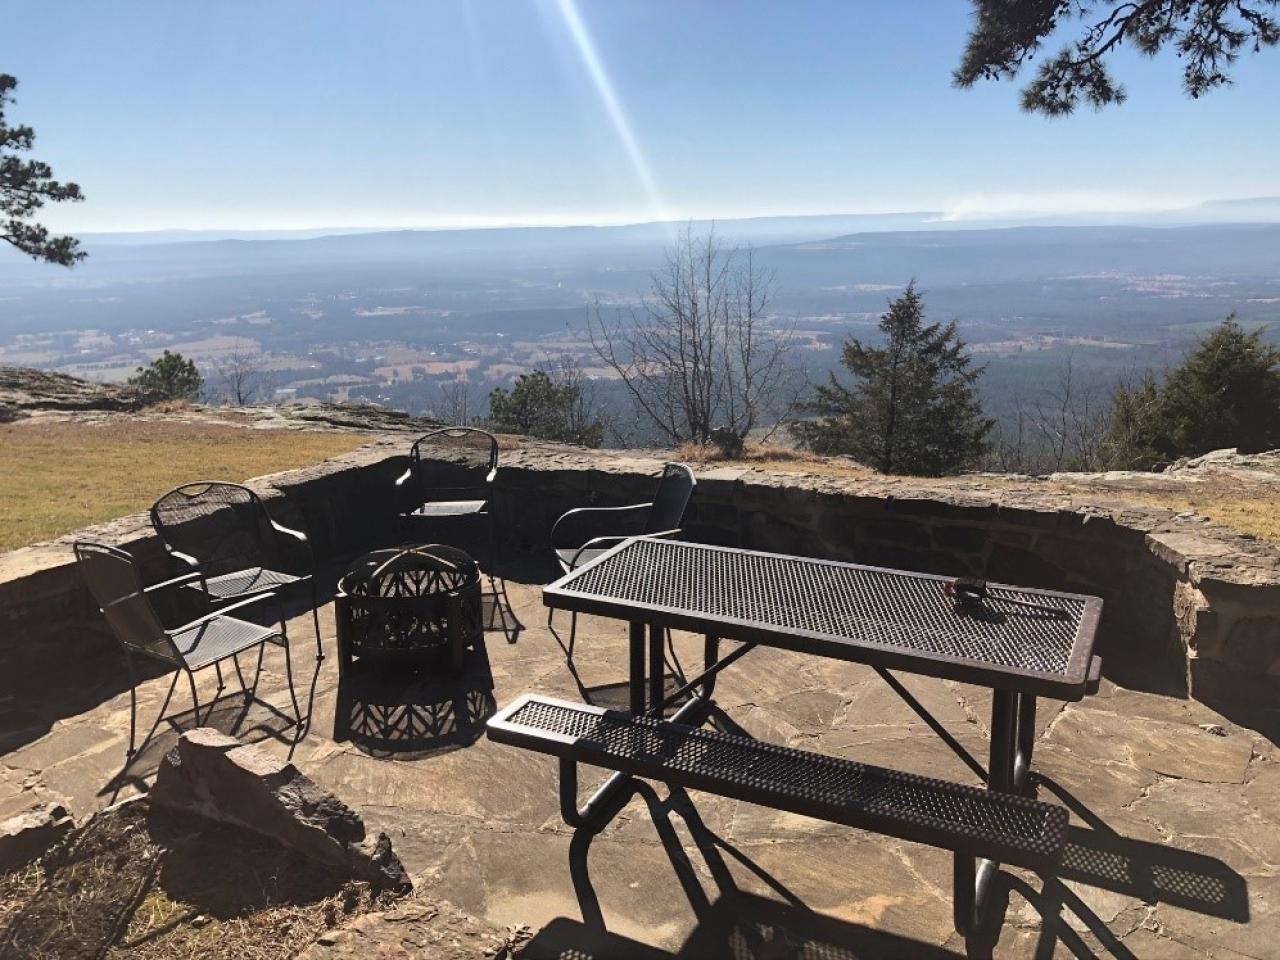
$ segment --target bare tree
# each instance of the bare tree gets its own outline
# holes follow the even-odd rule
[[[638,308],[618,312],[609,323],[598,305],[588,319],[589,340],[600,359],[617,373],[641,412],[674,445],[690,441],[703,444],[726,435],[740,440],[770,415],[780,422],[790,410],[790,402],[778,409],[779,399],[788,383],[787,357],[793,327],[774,327],[768,317],[774,277],[756,264],[752,249],[724,251],[713,232],[697,237],[687,225],[668,254],[663,270],[652,275],[651,292]]]
[[[1071,470],[1098,471],[1109,467],[1108,438],[1111,428],[1111,395],[1115,388],[1096,379],[1084,381],[1075,369],[1073,357],[1068,356],[1059,369],[1056,380],[1028,406],[1021,397],[1015,399],[1013,415],[1003,419],[995,429],[990,460],[991,466],[1002,472],[1041,474]]]
[[[600,397],[596,380],[587,376],[577,358],[566,352],[554,359],[551,364],[551,377],[564,396],[572,398],[565,412],[566,425],[571,436],[597,436],[601,438],[615,430],[616,417],[605,409]]]
[[[453,380],[441,382],[439,386],[441,395],[440,411],[437,415],[447,424],[455,426],[469,426],[474,418],[471,385],[465,374]]]
[[[1057,381],[1036,404],[1035,425],[1041,436],[1051,471],[1056,472],[1066,469],[1095,470],[1103,468],[1103,448],[1109,429],[1109,393],[1097,382],[1082,382],[1076,373],[1072,356],[1068,355],[1059,371]]]
[[[252,347],[258,346],[254,342],[237,338],[230,353],[223,357],[213,361],[214,369],[222,381],[225,396],[237,406],[246,406],[256,398],[262,386],[264,367],[261,353]]]

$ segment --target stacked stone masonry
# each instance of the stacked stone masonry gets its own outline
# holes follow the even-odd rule
[[[894,478],[841,478],[722,466],[701,471],[684,535],[706,542],[955,575],[968,574],[1005,582],[1095,594],[1106,601],[1100,648],[1108,676],[1125,686],[1198,699],[1243,724],[1271,724],[1280,698],[1280,550],[1224,528],[1159,509],[1080,503],[1064,492],[1006,489],[978,478],[960,486]],[[134,515],[0,556],[0,728],[19,730],[80,711],[120,691],[119,655],[75,569],[70,546],[75,539],[103,540],[131,550],[156,579],[174,573],[143,515]],[[393,479],[402,471],[409,441],[402,436],[377,441],[351,454],[310,467],[251,480],[279,520],[308,530],[318,558],[331,561],[397,539]],[[512,553],[545,550],[552,522],[569,507],[639,502],[650,498],[661,463],[660,458],[528,443],[503,451],[497,485],[498,526],[504,549]]]

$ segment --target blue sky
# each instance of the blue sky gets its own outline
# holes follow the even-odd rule
[[[358,3],[323,0],[180,2],[8,0],[0,43],[0,68],[21,81],[11,119],[36,126],[38,156],[84,187],[87,203],[48,210],[50,227],[80,230],[279,228],[634,221],[665,218],[936,209],[977,216],[1006,212],[1160,208],[1215,198],[1280,194],[1280,124],[1273,122],[1280,85],[1280,51],[1241,60],[1235,86],[1196,102],[1184,99],[1174,58],[1119,60],[1131,100],[1120,107],[1053,121],[1019,112],[1017,83],[986,84],[964,92],[949,86],[968,29],[969,5],[961,0],[763,2],[692,0],[479,0]]]

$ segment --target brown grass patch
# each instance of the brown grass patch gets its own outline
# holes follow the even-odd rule
[[[188,960],[273,960],[294,955],[329,928],[390,902],[385,895],[374,895],[365,883],[346,881],[274,842],[231,826],[150,810],[143,802],[98,815],[33,867],[0,877],[0,960]]]
[[[229,426],[119,418],[99,422],[0,423],[0,551],[56,537],[86,525],[147,509],[158,496],[179,483],[203,478],[236,481],[311,464],[360,447],[368,438],[342,432],[258,430]]]
[[[705,446],[690,442],[684,443],[674,451],[674,459],[694,465],[709,466],[736,465],[788,473],[857,478],[873,476],[875,472],[849,459],[821,457],[783,444],[747,441],[742,458],[730,458],[722,456],[714,445]]]

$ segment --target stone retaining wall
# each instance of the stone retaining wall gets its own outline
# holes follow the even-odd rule
[[[972,574],[1012,583],[1085,592],[1105,599],[1101,647],[1106,675],[1124,685],[1202,699],[1233,719],[1258,726],[1272,721],[1260,712],[1280,705],[1280,551],[1225,529],[1158,510],[1082,504],[1063,493],[1010,490],[982,478],[960,484],[884,478],[860,480],[722,467],[701,471],[686,536],[709,542],[949,574]],[[0,555],[0,751],[6,729],[26,740],[56,717],[76,713],[124,688],[118,653],[74,568],[69,543],[77,537],[121,544],[147,564],[157,580],[169,570],[143,515],[77,531],[76,536]],[[332,559],[395,539],[393,480],[403,468],[406,440],[394,437],[306,469],[253,480],[279,519],[308,529],[320,559]],[[498,485],[500,537],[509,551],[545,551],[552,522],[573,506],[638,502],[650,497],[661,460],[531,443],[503,453]]]

